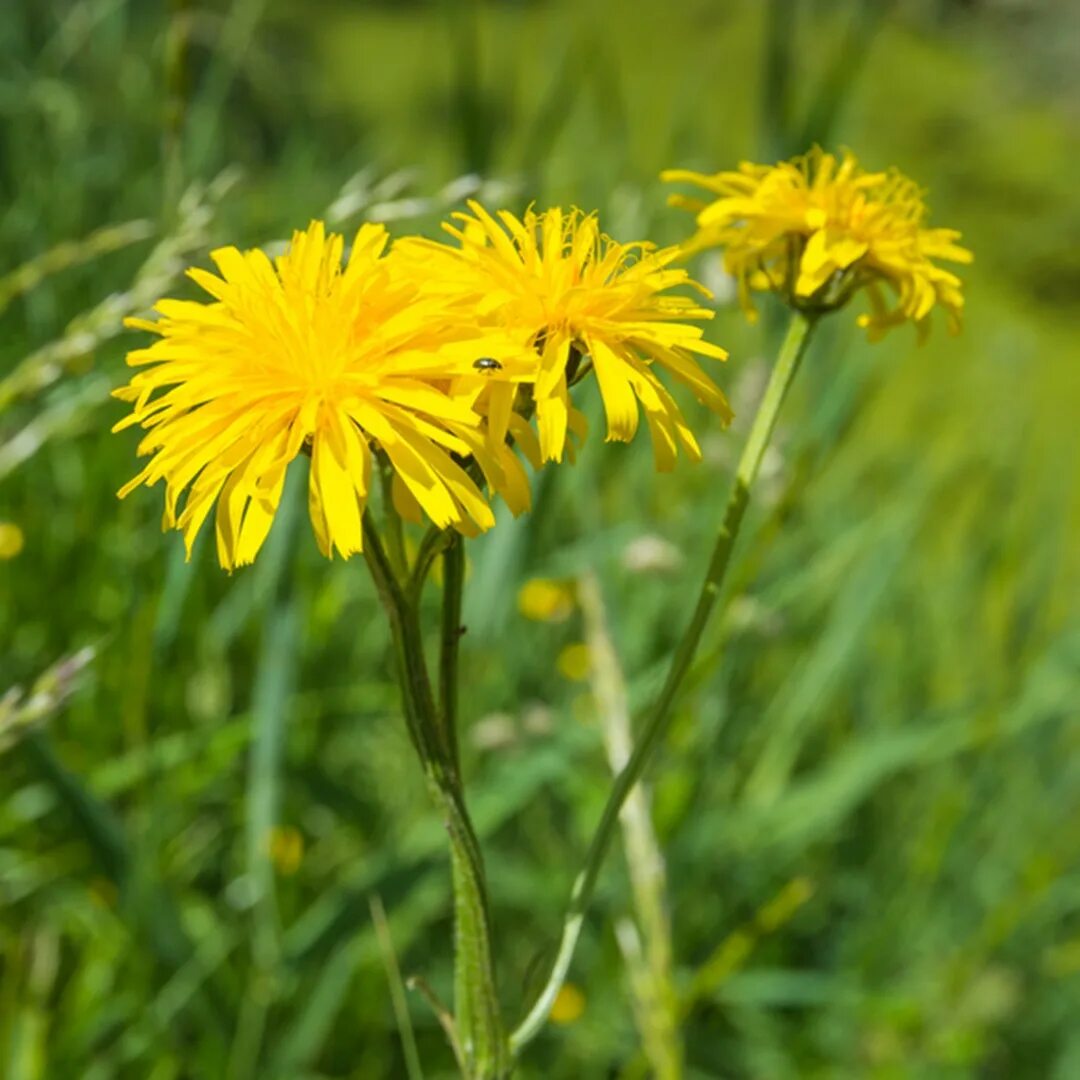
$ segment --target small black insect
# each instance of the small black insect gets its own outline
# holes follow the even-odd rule
[[[474,369],[481,371],[496,371],[502,369],[502,364],[496,359],[487,357],[477,359],[473,364]]]

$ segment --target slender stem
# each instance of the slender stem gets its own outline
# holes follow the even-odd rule
[[[436,558],[455,535],[451,530],[443,530],[432,525],[422,539],[413,565],[409,583],[410,602],[417,605],[432,564]]]
[[[443,553],[443,599],[439,664],[439,697],[441,725],[449,753],[450,762],[455,772],[460,775],[457,729],[457,720],[459,645],[464,629],[461,622],[464,576],[464,547],[460,536],[454,534]]]
[[[416,707],[417,692],[413,685],[415,663],[404,646],[406,601],[387,555],[369,515],[365,514],[363,524],[364,547],[363,552],[381,601],[390,621],[408,731],[427,774],[436,756],[436,750],[429,736],[420,723]]]
[[[715,607],[754,482],[785,396],[808,344],[816,321],[815,317],[798,312],[794,314],[764,396],[760,404],[739,461],[734,482],[693,616],[678,646],[663,687],[645,723],[628,763],[617,777],[586,856],[585,865],[574,882],[558,951],[550,977],[535,1003],[509,1040],[512,1052],[516,1055],[542,1028],[566,976],[601,867],[611,845],[623,805],[651,759],[668,727],[674,698],[691,665],[704,630]]]
[[[364,515],[364,554],[390,621],[407,724],[427,779],[430,792],[443,817],[450,844],[455,913],[455,994],[456,1026],[461,1051],[468,1066],[468,1080],[504,1080],[509,1076],[510,1057],[497,997],[486,882],[480,846],[466,808],[458,774],[435,701],[425,661],[418,606],[419,592],[405,586],[394,569],[369,514]]]
[[[457,729],[458,668],[464,569],[464,554],[461,538],[453,534],[442,549],[443,567],[443,597],[439,659],[439,705],[436,717],[452,774],[460,785],[460,772]],[[487,911],[478,909],[470,900],[478,892],[469,875],[476,868],[463,859],[455,858],[453,865],[455,899],[458,912],[457,924],[458,940],[455,952],[455,995],[461,1026],[468,1037],[475,1025],[476,1010],[487,1006],[472,989],[476,981],[475,960],[462,937],[470,933],[470,925],[478,920],[488,920]],[[482,879],[478,885],[482,893]]]
[[[396,578],[404,580],[407,570],[403,524],[400,516],[395,512],[393,502],[393,467],[383,451],[377,453],[377,464],[379,469],[385,513],[383,518],[386,530],[386,550]]]

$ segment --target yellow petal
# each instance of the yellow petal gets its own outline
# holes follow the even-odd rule
[[[639,418],[637,400],[631,387],[627,372],[628,366],[609,346],[599,339],[589,338],[587,343],[599,384],[608,424],[607,440],[630,441],[636,432]]]
[[[356,488],[363,478],[350,474],[348,463],[350,434],[335,410],[326,408],[313,440],[311,473],[309,483],[317,492],[317,502],[323,518],[322,522],[328,550],[336,549],[345,558],[362,550],[361,501],[363,497]]]

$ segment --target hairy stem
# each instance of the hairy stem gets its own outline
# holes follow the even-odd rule
[[[437,709],[424,655],[419,615],[419,593],[397,576],[369,514],[364,515],[364,554],[390,622],[407,724],[434,800],[441,813],[449,837],[455,912],[455,1035],[467,1068],[467,1080],[505,1080],[510,1074],[510,1057],[497,997],[485,875],[480,847],[466,808],[456,763],[456,742],[444,727],[447,712]],[[451,658],[456,666],[456,647]]]

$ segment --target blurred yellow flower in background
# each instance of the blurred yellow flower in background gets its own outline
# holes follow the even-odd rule
[[[182,529],[188,551],[215,501],[218,559],[227,570],[251,562],[268,534],[281,495],[287,465],[302,451],[310,452],[309,510],[320,551],[346,557],[362,549],[362,517],[370,485],[373,448],[383,451],[394,471],[394,501],[409,518],[423,512],[438,525],[471,533],[494,524],[492,510],[473,479],[452,455],[475,455],[491,484],[517,512],[529,503],[524,469],[508,447],[489,445],[473,402],[493,378],[511,378],[515,351],[503,335],[480,330],[443,298],[419,295],[415,279],[384,253],[388,239],[384,226],[362,225],[342,269],[343,241],[317,221],[294,235],[289,251],[272,261],[262,252],[223,248],[211,253],[221,276],[195,268],[188,273],[214,300],[210,303],[164,299],[156,305],[159,320],[129,319],[129,325],[161,335],[152,346],[129,353],[128,364],[142,369],[115,396],[133,403],[133,411],[114,430],[138,424],[149,431],[139,446],[139,455],[153,455],[144,470],[120,491],[121,498],[139,485],[166,481],[164,526]],[[493,357],[496,370],[481,373],[474,366],[477,356]]]
[[[407,240],[398,246],[423,263],[435,289],[468,298],[481,318],[514,333],[537,354],[532,388],[542,460],[561,460],[575,419],[568,387],[593,369],[596,375],[606,414],[608,440],[629,441],[638,430],[640,404],[650,429],[658,469],[672,469],[679,446],[696,461],[701,452],[675,401],[654,372],[661,367],[727,422],[732,414],[722,392],[701,369],[694,354],[723,361],[727,352],[703,339],[702,328],[686,320],[710,319],[713,313],[689,297],[669,294],[674,287],[689,286],[702,290],[684,270],[671,266],[681,252],[677,247],[658,251],[648,244],[620,244],[601,232],[596,215],[553,208],[539,214],[530,208],[520,219],[504,209],[495,217],[474,201],[445,228],[460,243],[458,248],[427,240]],[[490,407],[491,432],[498,438],[505,432],[513,406],[512,387],[507,386]]]
[[[304,849],[304,840],[299,830],[289,825],[275,825],[269,830],[267,838],[267,848],[270,860],[277,872],[283,876],[290,876],[296,873],[303,859]]]
[[[573,588],[568,582],[542,578],[534,578],[525,582],[519,590],[517,600],[519,610],[524,617],[537,621],[556,622],[565,620],[573,613],[575,598]]]
[[[587,680],[592,669],[592,655],[589,646],[582,641],[565,646],[558,655],[556,661],[556,667],[559,673],[568,680],[581,682]]]
[[[573,983],[565,983],[559,990],[551,1007],[550,1018],[553,1023],[560,1025],[567,1025],[575,1022],[584,1014],[586,1007],[586,998],[581,989]]]
[[[23,531],[16,524],[5,522],[0,522],[0,561],[15,558],[23,550],[25,541]]]
[[[871,309],[857,320],[874,341],[890,328],[908,321],[916,325],[921,339],[928,332],[930,311],[937,305],[945,311],[950,332],[959,331],[963,299],[960,279],[934,260],[971,263],[971,252],[958,245],[959,231],[926,227],[928,212],[920,187],[896,171],[866,173],[849,152],[839,158],[816,147],[807,154],[773,166],[743,162],[737,170],[709,175],[682,170],[665,171],[662,180],[697,184],[717,197],[711,200],[675,195],[668,201],[696,213],[697,231],[684,246],[686,253],[716,246],[724,250],[725,267],[737,280],[740,301],[749,318],[757,318],[751,290],[774,290],[795,308],[817,312],[836,309],[865,288]]]

